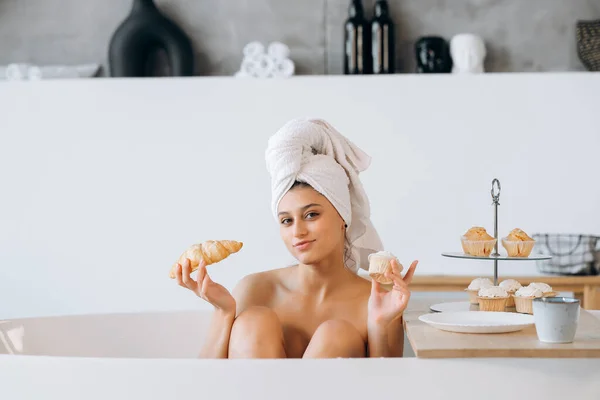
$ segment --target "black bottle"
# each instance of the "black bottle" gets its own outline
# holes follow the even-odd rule
[[[364,11],[361,0],[352,0],[349,9],[349,18],[345,21],[344,60],[344,74],[366,74],[370,73],[370,45],[369,24],[364,15]]]
[[[385,0],[377,0],[374,11],[374,17],[371,22],[372,72],[375,74],[393,74],[395,71],[395,51],[394,24],[390,16],[388,2]]]
[[[165,55],[166,62],[168,69],[167,76],[190,76],[194,74],[194,53],[191,41],[181,28],[159,11],[153,0],[133,0],[133,5],[130,14],[117,29],[112,36],[109,47],[109,61],[111,77],[142,77],[153,76],[156,66],[151,64],[157,52],[162,51]]]

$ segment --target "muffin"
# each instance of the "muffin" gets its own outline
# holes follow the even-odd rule
[[[479,307],[480,311],[504,312],[506,308],[507,303],[510,296],[507,291],[499,286],[492,286],[486,287],[480,289],[478,293]]]
[[[549,285],[545,283],[537,282],[533,282],[528,285],[529,287],[533,287],[539,289],[542,293],[543,297],[554,297],[558,295],[558,292],[553,291],[552,287]]]
[[[528,257],[531,253],[535,244],[535,240],[528,236],[525,232],[518,228],[516,228],[511,231],[507,237],[503,238],[501,242],[503,246],[506,250],[509,257]]]
[[[517,290],[521,288],[522,286],[519,282],[513,279],[508,279],[501,282],[500,282],[499,286],[507,291],[510,297],[509,298],[507,302],[507,307],[515,307],[515,304],[513,296]]]
[[[372,279],[382,284],[391,284],[392,280],[386,277],[385,274],[388,270],[391,272],[391,260],[395,259],[399,266],[400,273],[401,271],[402,273],[403,267],[398,260],[392,253],[385,251],[378,251],[380,252],[373,253],[368,256],[369,264],[369,269],[368,273]]]
[[[471,227],[461,238],[461,242],[464,253],[473,256],[484,256],[486,257],[490,255],[497,241],[494,237],[490,236],[483,227]]]
[[[520,313],[533,314],[533,310],[532,303],[534,298],[538,298],[543,296],[543,292],[539,289],[535,287],[529,286],[519,288],[513,296],[516,308],[516,312]]]
[[[477,298],[479,290],[482,288],[489,287],[493,286],[493,282],[488,278],[477,278],[473,280],[465,290],[469,295],[469,300],[471,304],[479,304],[478,298]]]

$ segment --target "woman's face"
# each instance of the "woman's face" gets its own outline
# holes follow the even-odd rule
[[[344,221],[328,199],[310,187],[299,186],[292,189],[286,193],[279,203],[278,213],[281,236],[291,254],[303,264],[313,264],[318,262],[338,251],[343,252],[345,232],[345,226]]]

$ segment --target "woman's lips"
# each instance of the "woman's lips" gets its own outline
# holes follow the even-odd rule
[[[308,249],[314,242],[314,240],[310,240],[312,241],[303,241],[299,242],[294,245],[295,248],[301,251]]]

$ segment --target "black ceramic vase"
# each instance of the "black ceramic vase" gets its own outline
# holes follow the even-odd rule
[[[578,57],[587,70],[592,71],[600,71],[600,20],[594,21],[578,21],[576,24],[577,48]]]
[[[452,61],[447,41],[443,37],[431,36],[429,37],[422,37],[415,43],[416,69],[418,73],[450,73],[452,70]]]
[[[164,54],[164,62],[167,68],[163,76],[192,76],[194,72],[194,53],[191,41],[182,29],[158,10],[153,0],[134,0],[131,12],[114,33],[109,44],[109,58],[110,76],[115,77],[147,77],[156,75],[157,66],[153,62],[158,53]]]

